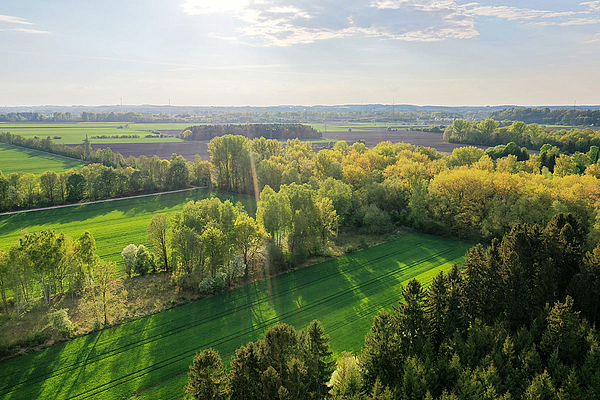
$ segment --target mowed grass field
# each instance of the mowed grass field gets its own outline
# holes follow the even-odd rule
[[[182,140],[175,137],[157,138],[144,138],[152,131],[170,130],[169,131],[183,130],[191,124],[174,123],[140,124],[129,123],[129,129],[118,129],[119,126],[124,126],[128,123],[74,123],[68,124],[64,123],[28,124],[0,123],[0,131],[4,132],[8,132],[26,137],[37,137],[41,138],[58,136],[62,139],[53,139],[53,142],[72,145],[81,144],[87,135],[90,139],[91,143],[99,145],[103,143],[152,143],[181,142]],[[92,139],[91,136],[100,136],[103,135],[111,136],[116,135],[139,135],[139,138],[110,139]]]
[[[29,173],[40,174],[46,171],[61,172],[74,168],[78,168],[84,164],[76,160],[67,158],[38,151],[5,145],[0,143],[0,171],[4,174],[20,172]]]
[[[199,200],[211,195],[208,189],[194,189],[189,191],[167,194],[161,194],[140,198],[111,201],[100,203],[0,216],[0,249],[8,250],[12,244],[16,242],[22,230],[32,232],[48,229],[53,229],[58,232],[62,232],[76,239],[87,230],[92,233],[96,241],[98,255],[104,260],[122,263],[122,258],[120,254],[124,247],[132,243],[147,245],[146,230],[152,216],[158,213],[171,213],[182,210],[185,203],[191,200]],[[240,196],[231,193],[223,192],[214,194],[223,200],[228,199],[234,202],[241,201],[248,212],[254,215],[256,208],[256,203],[253,197],[244,195]]]
[[[439,270],[447,270],[455,263],[461,263],[470,243],[419,234],[408,234],[397,240],[350,255],[280,275],[270,279],[79,338],[36,354],[21,357],[3,363],[0,375],[0,399],[50,398],[55,399],[119,399],[134,395],[138,399],[182,399],[188,369],[195,353],[204,348],[214,347],[227,359],[240,345],[259,339],[268,327],[282,321],[302,329],[313,319],[320,320],[331,339],[331,347],[337,356],[344,350],[357,351],[361,348],[374,316],[383,308],[389,308],[400,299],[401,287],[414,277],[426,285]]]

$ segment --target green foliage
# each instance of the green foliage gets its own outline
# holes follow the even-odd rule
[[[196,355],[188,373],[189,381],[185,388],[186,392],[186,399],[203,400],[224,400],[228,398],[226,393],[227,379],[221,359],[217,351],[211,349],[201,351]]]
[[[73,325],[68,315],[68,309],[60,309],[47,315],[50,327],[56,332],[61,335],[67,337],[72,333]]]
[[[470,244],[458,241],[417,234],[409,234],[394,242],[372,247],[365,251],[280,275],[214,296],[133,321],[127,322],[46,350],[3,362],[3,370],[12,371],[10,375],[0,374],[0,388],[7,398],[39,398],[52,397],[58,399],[87,395],[100,398],[123,398],[138,393],[149,398],[181,398],[187,379],[186,374],[196,352],[211,347],[223,354],[232,354],[238,347],[261,338],[267,328],[278,322],[292,324],[298,328],[306,328],[315,317],[322,321],[324,331],[331,334],[330,349],[338,354],[344,350],[358,352],[364,342],[364,336],[378,310],[373,305],[384,307],[396,301],[402,285],[415,276],[427,283],[438,269],[448,269],[455,261],[459,262]],[[251,380],[262,387],[280,387],[275,374],[265,372],[265,378]],[[55,366],[72,367],[59,369],[52,367],[52,375],[47,375],[48,369],[39,369],[40,364],[49,365],[51,359]],[[94,379],[80,380],[81,374],[94,369]],[[296,363],[289,371],[300,371],[305,368]],[[319,371],[311,368],[305,371]]]

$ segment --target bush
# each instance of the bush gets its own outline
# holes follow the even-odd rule
[[[278,246],[271,242],[267,244],[266,249],[267,256],[265,265],[267,268],[267,275],[275,274],[280,271],[286,268],[285,256],[282,250]]]
[[[364,211],[363,224],[368,228],[369,232],[374,233],[382,233],[389,230],[390,224],[390,215],[386,212],[382,210],[374,204],[370,204],[370,205],[363,207]]]
[[[55,331],[61,335],[66,337],[70,336],[72,331],[73,325],[71,321],[68,316],[67,309],[61,309],[54,312],[48,314],[49,326]]]
[[[323,254],[324,257],[328,257],[330,258],[335,257],[335,253],[333,249],[329,246],[328,246],[324,249]]]
[[[220,292],[226,285],[220,276],[215,277],[209,276],[202,280],[198,286],[200,293],[205,294],[212,294]]]
[[[241,254],[236,254],[233,260],[232,260],[220,269],[219,273],[221,278],[226,285],[230,286],[240,278],[241,278],[245,275],[246,265]]]
[[[364,250],[369,248],[369,246],[365,237],[364,236],[360,236],[359,239],[359,249]]]
[[[348,245],[345,250],[346,255],[347,254],[351,254],[356,252],[357,251],[355,247],[352,245]]]

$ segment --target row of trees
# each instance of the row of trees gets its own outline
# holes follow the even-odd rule
[[[479,122],[474,122],[463,120],[457,120],[444,131],[444,139],[450,142],[494,146],[511,142],[521,147],[538,150],[545,144],[556,146],[563,152],[573,153],[577,151],[587,153],[592,146],[600,147],[600,132],[592,129],[580,129],[562,130],[547,128],[534,122],[528,125],[523,122],[515,122],[505,127],[498,121],[491,119],[487,119]]]
[[[413,278],[402,290],[402,300],[390,311],[382,311],[378,314],[359,354],[342,353],[333,372],[327,340],[316,321],[309,325],[307,337],[320,338],[298,355],[298,347],[292,328],[282,324],[269,329],[261,341],[237,349],[228,371],[223,368],[220,357],[212,349],[199,352],[190,369],[186,391],[190,399],[300,398],[369,399],[595,399],[600,393],[599,335],[594,327],[600,320],[600,247],[589,253],[584,252],[585,233],[573,214],[558,214],[545,226],[522,224],[516,226],[500,240],[494,240],[488,248],[478,245],[469,250],[462,272],[456,265],[446,274],[440,272],[426,289]]]
[[[321,133],[309,125],[299,124],[247,124],[233,125],[229,124],[227,125],[199,125],[188,127],[181,135],[181,139],[188,140],[207,141],[219,136],[228,134],[235,135],[240,135],[251,139],[255,138],[264,137],[271,139],[285,140],[297,138],[302,139],[317,139],[322,137]]]
[[[187,120],[182,116],[175,116],[167,114],[144,114],[137,112],[110,112],[100,113],[83,111],[79,115],[68,112],[55,112],[51,114],[47,114],[35,112],[17,112],[0,114],[0,121],[3,122],[120,122],[149,123],[158,122],[162,123],[169,122],[184,122]]]
[[[4,176],[0,170],[0,211],[80,202],[84,200],[95,200],[161,191],[187,188],[192,184],[200,186],[210,185],[210,163],[197,157],[193,163],[188,162],[182,157],[174,154],[171,160],[162,160],[156,156],[150,159],[142,156],[134,160],[134,166],[114,168],[99,164],[89,164],[77,170],[70,170],[60,173],[48,171],[38,175],[30,173],[12,173]]]
[[[567,108],[563,108],[550,110],[549,108],[538,109],[534,108],[514,108],[501,111],[493,112],[490,117],[497,120],[501,120],[522,121],[527,123],[554,124],[572,126],[600,126],[600,110],[596,110]]]
[[[490,112],[484,111],[450,112],[442,111],[429,112],[407,111],[316,111],[309,110],[299,111],[267,111],[263,110],[245,111],[213,110],[200,107],[191,107],[182,109],[180,114],[174,115],[162,113],[158,114],[134,112],[107,112],[103,113],[91,112],[82,112],[78,115],[70,112],[56,112],[49,114],[34,112],[14,112],[0,114],[0,122],[113,122],[156,123],[179,122],[217,123],[300,123],[323,122],[367,122],[380,121],[393,123],[404,122],[419,122],[438,119],[477,118],[485,118]]]

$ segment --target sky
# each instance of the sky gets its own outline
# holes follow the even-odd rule
[[[600,104],[600,1],[543,0],[347,0],[114,0],[92,1],[70,0],[0,0],[0,105],[92,105],[119,104],[153,104],[241,106],[392,103],[401,104],[462,106],[467,105],[569,105]]]

